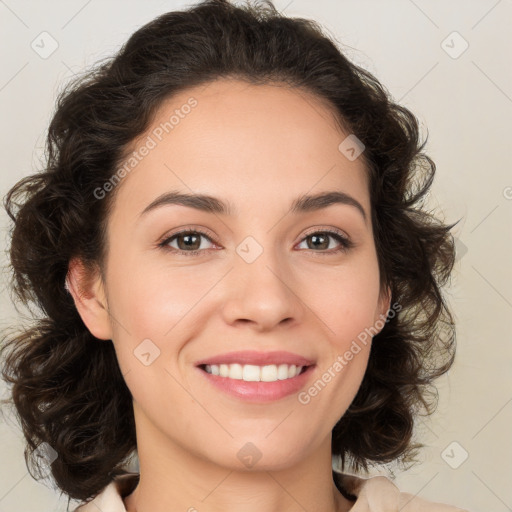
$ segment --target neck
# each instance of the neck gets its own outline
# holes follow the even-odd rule
[[[295,462],[278,468],[270,464],[264,465],[257,463],[247,469],[236,459],[231,464],[219,465],[173,442],[144,418],[136,413],[140,478],[137,487],[124,501],[127,512],[167,512],[173,510],[192,512],[236,512],[243,505],[244,512],[302,512],[307,509],[322,512],[348,512],[353,504],[338,491],[332,477],[331,440],[328,436],[317,447]]]
[[[270,512],[278,511],[297,512],[307,510],[317,510],[321,512],[348,512],[354,504],[340,494],[334,487],[325,495],[315,497],[315,493],[310,489],[306,489],[304,480],[300,489],[295,485],[291,484],[286,487],[280,479],[280,475],[276,472],[268,472],[266,481],[252,473],[251,482],[242,482],[231,474],[225,475],[225,479],[218,482],[217,487],[212,486],[208,492],[208,485],[204,484],[204,497],[192,499],[193,493],[173,492],[163,492],[164,487],[155,485],[154,481],[148,484],[141,471],[141,477],[137,488],[123,500],[127,512],[145,512],[149,510],[157,512],[164,510],[183,510],[189,512],[207,511],[211,512],[224,511],[228,512],[240,510],[240,504],[244,506],[243,510],[248,512],[264,510]],[[276,492],[270,486],[279,487],[282,492]],[[163,483],[169,488],[169,479]],[[173,487],[178,485],[173,481]],[[211,497],[215,493],[215,500]],[[186,493],[189,497],[185,498]]]

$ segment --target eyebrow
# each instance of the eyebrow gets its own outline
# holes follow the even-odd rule
[[[176,191],[171,191],[163,194],[158,197],[147,206],[138,216],[142,216],[155,209],[167,205],[179,205],[192,208],[209,213],[214,213],[231,216],[238,213],[231,203],[222,201],[221,199],[209,195],[184,193]],[[367,221],[367,215],[362,205],[353,197],[341,191],[328,191],[312,195],[303,195],[294,200],[290,209],[291,213],[302,213],[319,210],[335,204],[342,204],[354,207],[360,212],[365,222]]]

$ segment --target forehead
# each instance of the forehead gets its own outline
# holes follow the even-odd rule
[[[185,90],[163,101],[145,133],[131,144],[130,150],[140,155],[144,146],[149,147],[133,168],[121,181],[118,195],[140,211],[154,198],[167,190],[177,190],[209,194],[224,198],[234,205],[250,204],[252,196],[257,196],[261,205],[261,194],[271,203],[290,202],[299,195],[335,188],[357,196],[359,201],[368,209],[366,168],[361,157],[351,161],[338,148],[349,134],[340,128],[333,109],[326,101],[302,89],[292,88],[282,83],[255,85],[232,79],[221,79]]]

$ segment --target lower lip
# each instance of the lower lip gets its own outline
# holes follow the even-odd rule
[[[259,403],[275,401],[298,392],[305,384],[309,378],[315,365],[307,366],[305,371],[295,377],[283,380],[278,380],[274,382],[265,382],[259,381],[249,382],[239,379],[233,379],[210,374],[201,368],[196,367],[208,380],[212,384],[222,391],[230,395],[246,401]]]

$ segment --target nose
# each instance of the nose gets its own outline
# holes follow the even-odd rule
[[[290,326],[301,321],[304,313],[305,304],[300,296],[299,286],[289,268],[284,261],[279,263],[272,250],[265,250],[251,263],[236,255],[234,259],[234,267],[225,280],[224,285],[224,297],[222,313],[225,321],[230,325],[250,323],[256,331],[267,331],[273,329],[281,324]]]

